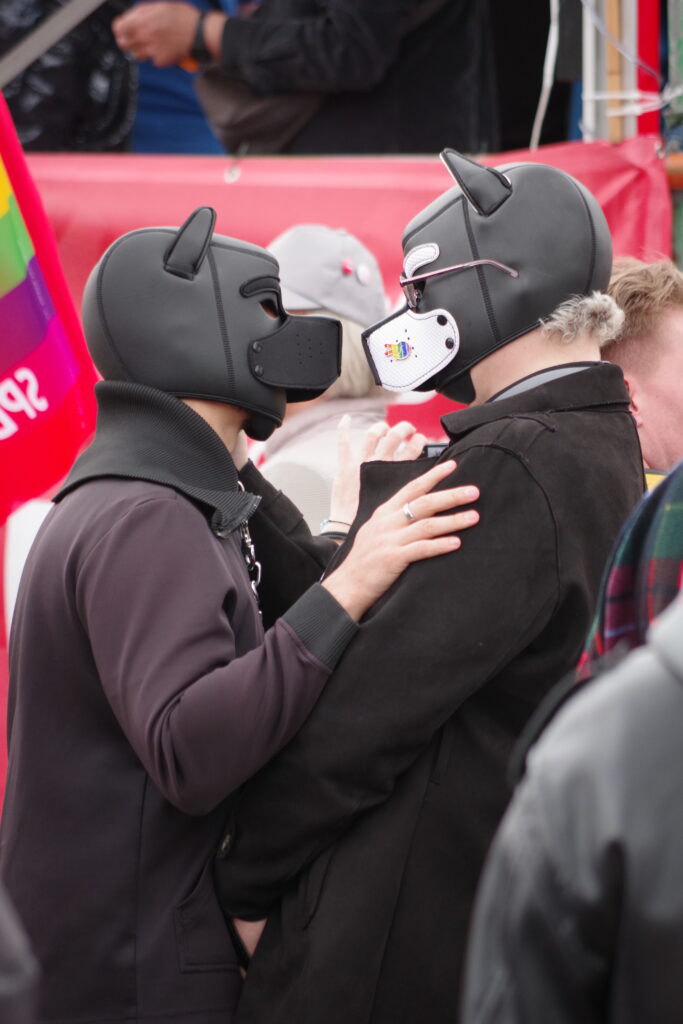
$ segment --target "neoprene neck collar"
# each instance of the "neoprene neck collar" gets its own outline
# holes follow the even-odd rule
[[[105,476],[145,480],[171,487],[206,506],[212,511],[211,525],[216,532],[227,533],[246,522],[259,504],[260,498],[239,489],[237,472],[229,452],[217,434],[202,418],[179,399],[155,388],[133,383],[103,381],[94,386],[99,408],[95,438],[75,463],[64,486],[54,498],[55,503],[87,481]]]

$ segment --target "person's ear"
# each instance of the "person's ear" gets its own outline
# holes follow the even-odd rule
[[[640,389],[636,379],[633,375],[624,373],[624,379],[627,390],[629,394],[630,404],[630,409],[638,428],[642,427],[642,418],[640,410]]]

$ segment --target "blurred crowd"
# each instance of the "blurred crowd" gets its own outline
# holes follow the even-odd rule
[[[398,0],[378,6],[353,0],[336,0],[322,5],[309,0],[107,0],[5,86],[4,92],[26,150],[99,152],[220,153],[227,150],[305,153],[416,153],[437,151],[446,146],[480,153],[528,146],[539,94],[549,19],[546,0],[530,0],[522,20],[514,7],[477,0]],[[558,77],[544,123],[542,142],[563,141],[574,131],[570,123],[570,81],[580,78],[579,0],[564,4]],[[204,79],[257,105],[269,120],[280,108],[292,129],[261,150],[257,139],[222,132],[219,106],[234,100],[202,101]],[[0,59],[47,16],[66,4],[67,0],[5,0],[0,7]],[[522,74],[517,55],[525,53]]]

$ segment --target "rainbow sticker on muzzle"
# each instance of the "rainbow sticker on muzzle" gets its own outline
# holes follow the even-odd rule
[[[389,358],[393,361],[398,361],[409,358],[413,351],[412,346],[407,342],[404,341],[396,343],[385,343],[385,356]]]
[[[428,380],[454,359],[458,352],[460,344],[459,331],[451,314],[441,309],[421,314],[408,309],[391,316],[363,333],[364,348],[376,382],[388,390],[398,392],[412,390]]]

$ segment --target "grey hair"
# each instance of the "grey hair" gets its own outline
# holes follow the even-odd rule
[[[557,337],[562,344],[569,345],[581,337],[588,337],[596,341],[601,348],[618,337],[624,321],[624,313],[612,297],[602,292],[595,291],[588,296],[573,296],[564,302],[546,319],[541,322],[542,332],[545,337]]]
[[[325,393],[325,399],[359,398],[384,394],[391,397],[384,389],[376,385],[367,359],[364,352],[361,335],[364,328],[354,321],[324,309],[315,309],[315,315],[327,316],[340,321],[342,328],[342,360],[340,376]]]

